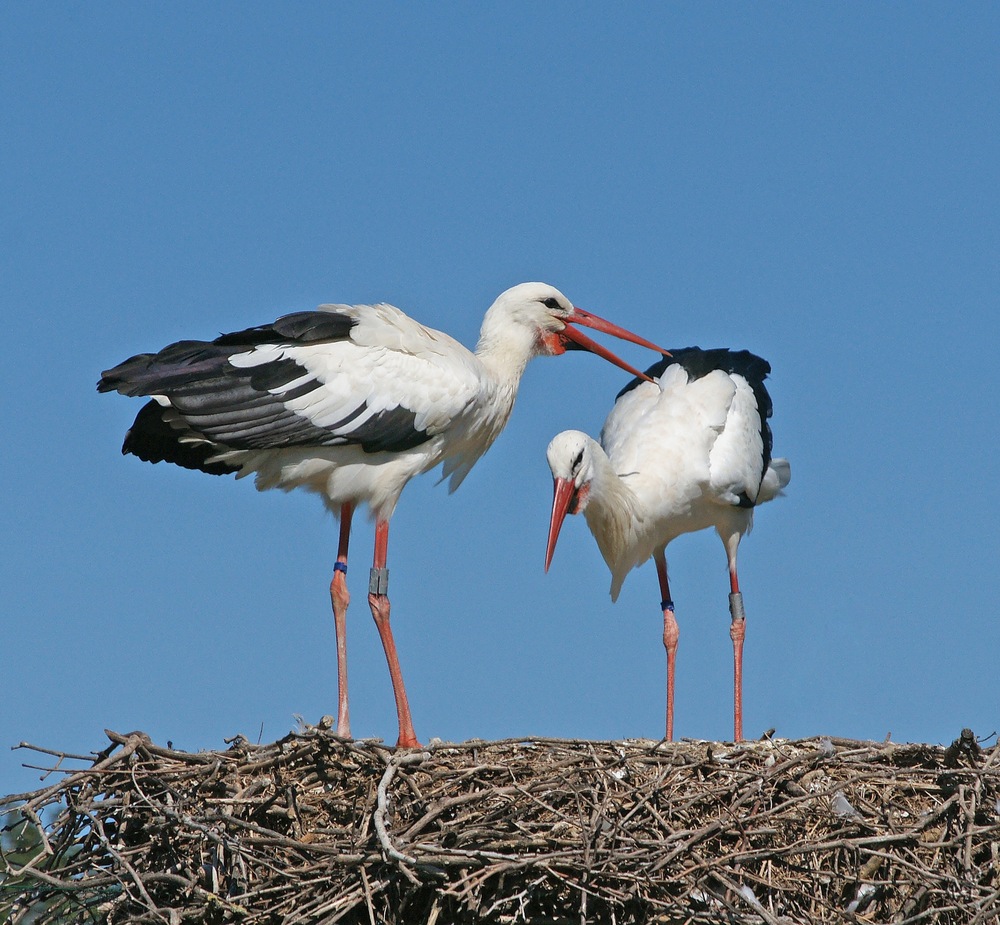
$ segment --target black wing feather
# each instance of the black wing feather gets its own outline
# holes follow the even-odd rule
[[[360,445],[366,452],[406,450],[429,440],[427,432],[415,428],[415,412],[400,407],[373,415],[362,424],[346,431],[349,424],[369,409],[364,401],[334,425],[321,427],[287,407],[287,402],[322,387],[324,383],[312,377],[283,392],[281,387],[309,375],[307,370],[289,357],[252,367],[236,367],[229,358],[266,344],[300,346],[334,342],[348,338],[356,319],[342,313],[313,311],[289,314],[272,323],[221,336],[210,342],[185,340],[170,345],[155,354],[140,354],[103,373],[97,391],[115,391],[128,396],[163,395],[170,401],[169,410],[154,401],[143,407],[127,435],[123,450],[149,462],[166,461],[219,475],[237,471],[238,467],[206,460],[226,450],[251,450],[298,446]]]
[[[217,475],[231,474],[237,472],[239,468],[222,462],[208,462],[209,458],[218,452],[218,447],[204,441],[192,442],[180,442],[178,430],[165,421],[163,416],[167,410],[154,401],[150,401],[141,410],[126,435],[122,448],[122,453],[136,455],[139,459],[153,463],[165,461],[190,469]]]

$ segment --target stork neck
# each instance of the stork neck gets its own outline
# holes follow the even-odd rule
[[[625,480],[615,470],[605,451],[597,442],[593,440],[591,450],[593,473],[589,498],[584,513],[589,526],[597,541],[602,554],[609,567],[614,572],[634,541],[637,523],[636,512],[636,496]]]
[[[475,353],[491,377],[500,385],[506,386],[516,392],[528,362],[536,353],[535,341],[532,335],[517,328],[509,328],[501,334],[486,316]]]

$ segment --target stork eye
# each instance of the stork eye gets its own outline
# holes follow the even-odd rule
[[[571,471],[575,472],[579,470],[579,469],[582,464],[584,454],[582,448],[581,450],[574,459],[572,464]]]
[[[549,297],[544,299],[542,304],[546,307],[550,309],[557,309],[561,308],[559,301],[554,297]]]

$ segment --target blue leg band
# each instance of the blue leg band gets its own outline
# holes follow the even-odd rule
[[[334,572],[343,572],[346,576],[347,570],[347,564],[343,562],[338,561],[334,563]]]

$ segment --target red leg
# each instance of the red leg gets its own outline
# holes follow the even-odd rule
[[[661,605],[664,623],[663,640],[667,655],[667,693],[666,738],[669,741],[673,739],[673,712],[676,652],[679,639],[679,627],[674,614],[674,608],[669,589],[666,560],[662,548],[654,554],[661,594]]]
[[[387,595],[388,573],[386,566],[388,534],[388,521],[378,520],[376,524],[375,547],[368,600],[384,649],[392,682],[399,723],[398,747],[421,747],[414,731],[406,694],[390,624],[390,603]]]
[[[742,740],[743,735],[742,712],[742,666],[745,631],[745,615],[741,593],[739,587],[735,558],[730,561],[730,574],[731,592],[729,598],[731,617],[730,635],[733,643],[734,655],[734,741],[738,742]]]
[[[338,702],[337,735],[347,738],[351,738],[348,699],[347,657],[346,638],[346,615],[350,600],[346,580],[348,550],[353,510],[352,503],[344,503],[341,509],[338,554],[333,577],[330,586],[330,591],[335,620],[335,632],[337,655],[338,683]]]

